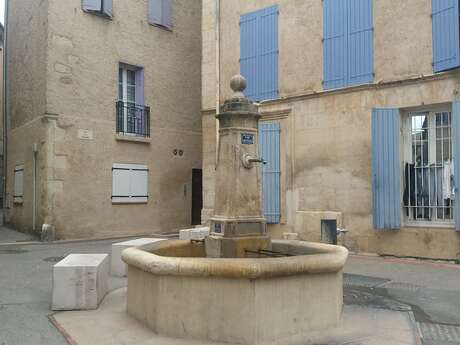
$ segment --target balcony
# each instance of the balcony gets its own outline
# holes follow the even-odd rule
[[[117,101],[116,104],[116,130],[117,134],[131,136],[147,138],[151,137],[150,136],[150,107],[145,106],[127,102]]]

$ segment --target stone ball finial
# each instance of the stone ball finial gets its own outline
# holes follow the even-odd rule
[[[234,93],[234,98],[235,96],[240,97],[244,97],[243,92],[246,88],[247,84],[246,79],[241,75],[236,75],[232,77],[230,81],[230,85],[235,94]]]

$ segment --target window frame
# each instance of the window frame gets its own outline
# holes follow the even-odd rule
[[[122,102],[123,106],[123,129],[124,127],[123,136],[142,137],[146,136],[134,132],[132,133],[128,131],[128,115],[129,109],[128,105],[132,105],[134,112],[142,108],[144,119],[145,122],[145,109],[147,108],[145,105],[145,91],[144,68],[140,66],[119,62],[118,75],[117,102]],[[133,88],[134,101],[128,99],[128,90],[129,86]],[[134,84],[128,84],[128,72],[134,73]],[[121,86],[122,96],[120,99],[120,87]],[[121,72],[122,79],[120,83],[120,73]]]
[[[447,112],[451,114],[451,120],[453,115],[453,111],[452,106],[445,104],[447,105],[443,105],[428,107],[418,107],[413,109],[400,111],[402,119],[401,124],[401,156],[402,160],[401,169],[401,207],[402,223],[404,227],[423,228],[438,228],[455,229],[455,204],[452,208],[452,219],[446,220],[426,221],[428,220],[416,220],[410,219],[405,210],[404,198],[403,198],[405,186],[405,163],[413,160],[412,159],[412,138],[407,134],[411,131],[412,127],[410,119],[413,115],[427,113],[429,117],[429,122],[435,122],[435,117],[437,113]],[[430,153],[433,149],[436,150],[436,139],[428,139],[428,161],[430,161],[432,157]],[[451,140],[454,141],[454,133],[451,121]],[[451,154],[453,157],[453,153],[451,150]],[[432,128],[429,133],[433,131]]]

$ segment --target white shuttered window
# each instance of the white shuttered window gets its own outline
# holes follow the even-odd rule
[[[14,174],[14,203],[22,203],[23,201],[23,193],[24,187],[23,189],[24,181],[24,165],[18,165],[15,167]]]
[[[112,203],[148,203],[148,167],[144,165],[130,164],[114,164],[112,168]]]

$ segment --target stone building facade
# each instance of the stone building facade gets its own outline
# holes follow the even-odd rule
[[[275,171],[265,171],[264,177],[273,182],[264,186],[266,209],[267,218],[276,215],[268,228],[273,237],[281,237],[284,232],[297,232],[302,239],[318,241],[322,240],[322,220],[336,220],[338,227],[349,231],[340,239],[350,250],[392,255],[451,259],[460,258],[459,208],[455,201],[453,182],[460,180],[455,157],[460,148],[456,133],[460,136],[458,99],[460,89],[458,23],[458,1],[431,0],[383,1],[328,0],[320,1],[286,0],[227,1],[203,0],[202,35],[202,104],[204,195],[203,219],[213,216],[214,192],[214,174],[216,162],[216,104],[221,104],[230,94],[229,81],[232,76],[241,72],[248,81],[247,94],[257,101],[262,115],[261,125],[274,126],[278,134],[265,153],[279,157]],[[277,173],[277,179],[270,178],[268,173]]]
[[[137,1],[65,0],[16,0],[9,2],[7,19],[8,49],[8,94],[7,221],[22,231],[40,231],[45,223],[55,230],[56,238],[84,238],[153,233],[191,225],[192,173],[201,169],[202,139],[200,114],[201,46],[201,0],[141,0]]]

